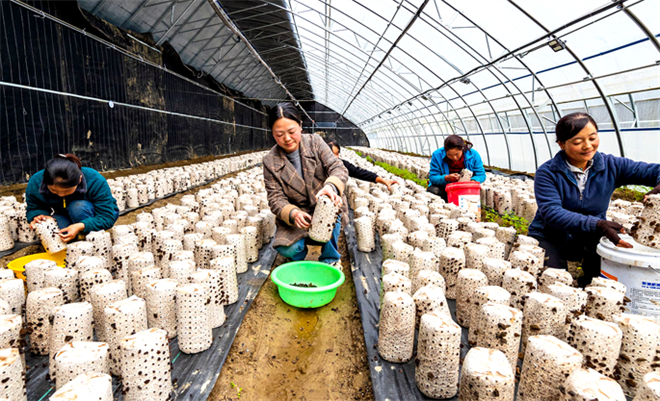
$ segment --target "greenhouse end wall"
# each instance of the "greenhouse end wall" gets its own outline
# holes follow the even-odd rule
[[[139,40],[130,40],[131,35],[80,10],[76,2],[31,2],[27,4],[0,2],[1,37],[0,46],[0,185],[25,182],[56,153],[73,153],[80,157],[84,165],[103,171],[269,148],[275,144],[267,126],[267,108],[256,100],[236,101],[230,96],[242,96],[207,76],[205,83],[196,77],[204,75],[182,63],[167,42],[159,49]],[[363,145],[368,143],[363,132],[356,126],[345,139],[345,143]]]

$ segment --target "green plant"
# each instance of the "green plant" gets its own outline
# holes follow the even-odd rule
[[[237,388],[237,396],[240,400],[241,396],[242,388],[238,387],[234,382],[232,382],[230,383],[232,388]]]
[[[614,199],[621,199],[626,200],[632,202],[636,201],[639,202],[643,202],[644,195],[651,189],[646,187],[640,186],[629,186],[627,187],[622,187],[615,190],[612,197]]]
[[[402,169],[395,167],[383,162],[375,162],[375,166],[376,165],[395,175],[396,175],[406,180],[410,180],[416,183],[421,186],[426,187],[428,186],[428,180],[419,178],[419,177],[410,171],[406,169]]]
[[[506,227],[514,227],[519,235],[527,235],[528,231],[529,224],[530,224],[527,220],[512,213],[508,213],[504,215],[498,214],[495,210],[488,208],[482,206],[482,222],[493,222],[497,223],[501,226]]]

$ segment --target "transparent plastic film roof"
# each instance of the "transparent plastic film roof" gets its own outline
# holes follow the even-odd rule
[[[372,146],[429,155],[443,144],[445,135],[457,134],[472,141],[487,165],[532,172],[556,152],[554,129],[557,119],[570,112],[587,111],[598,122],[602,152],[652,162],[660,162],[660,0],[617,1],[601,0],[399,0],[288,0],[288,10],[298,41],[316,101],[326,105],[360,126],[368,136]]]

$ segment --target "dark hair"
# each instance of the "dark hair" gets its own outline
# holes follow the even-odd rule
[[[337,147],[338,151],[342,150],[341,149],[340,145],[335,141],[333,140],[329,141],[328,140],[327,145],[330,147],[331,151],[333,147]]]
[[[284,102],[278,104],[269,111],[269,125],[271,130],[276,121],[282,118],[285,118],[293,120],[297,122],[302,126],[302,118],[300,112],[293,103],[289,102]]]
[[[453,149],[461,149],[462,151],[466,151],[472,148],[473,144],[470,142],[465,140],[461,137],[457,135],[450,135],[445,139],[444,143],[444,147],[445,151]]]
[[[82,164],[78,157],[71,154],[58,154],[47,162],[44,170],[43,179],[46,185],[54,185],[65,188],[69,188],[77,186],[80,181]]]
[[[589,114],[582,112],[575,112],[564,116],[557,122],[555,130],[557,142],[564,142],[576,136],[588,123],[592,123],[597,131],[598,127],[596,121]]]

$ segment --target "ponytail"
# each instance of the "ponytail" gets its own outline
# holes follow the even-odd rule
[[[77,186],[80,181],[82,164],[79,158],[72,154],[58,154],[46,163],[43,179],[46,185],[55,185],[60,187],[69,188]]]

